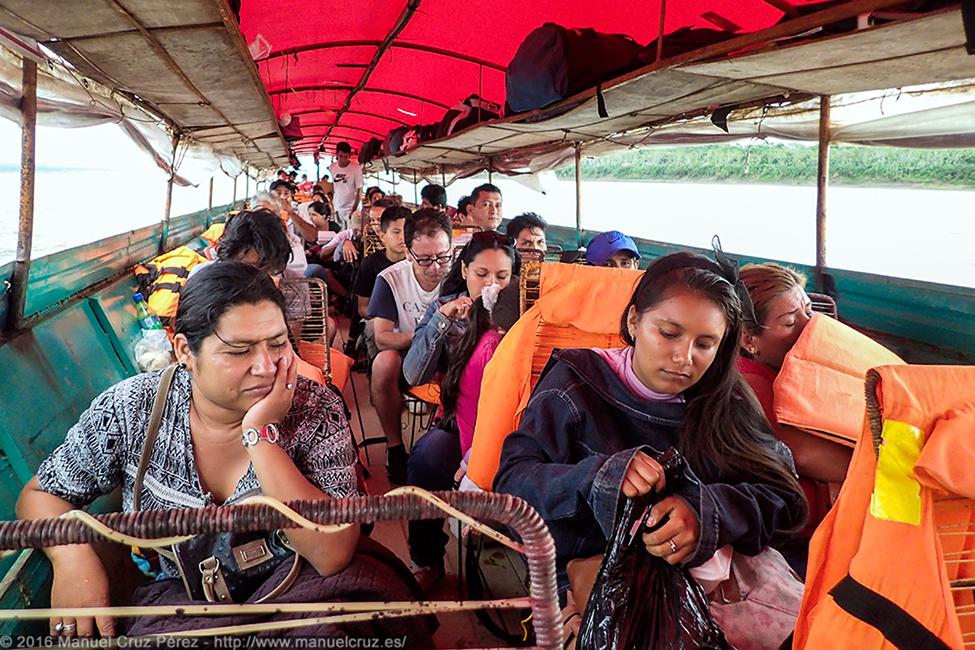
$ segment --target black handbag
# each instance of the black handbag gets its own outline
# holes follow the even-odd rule
[[[254,603],[260,603],[278,596],[287,591],[295,581],[300,571],[301,557],[293,550],[283,530],[267,532],[202,534],[174,546],[169,550],[157,549],[160,555],[177,565],[189,599],[219,603],[244,602],[274,573],[282,562],[291,560],[293,564],[290,571],[275,588]],[[158,436],[163,411],[177,366],[172,365],[163,372],[151,413],[134,485],[133,510],[140,511],[141,494],[152,448]]]

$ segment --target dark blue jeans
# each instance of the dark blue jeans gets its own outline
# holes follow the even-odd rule
[[[434,428],[423,435],[415,445],[410,455],[407,470],[408,484],[432,491],[453,489],[454,476],[461,463],[462,458],[459,435],[439,428]],[[449,537],[444,530],[444,520],[429,520],[410,521],[408,540],[411,558],[416,565],[423,566],[432,566],[442,563]]]

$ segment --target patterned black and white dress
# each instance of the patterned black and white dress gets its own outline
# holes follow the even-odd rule
[[[133,511],[133,489],[150,414],[162,371],[139,374],[123,381],[100,394],[66,435],[66,439],[39,467],[37,477],[43,490],[81,507],[121,486],[123,511]],[[355,455],[350,429],[340,399],[327,388],[298,376],[292,407],[282,423],[280,444],[306,478],[329,496],[338,498],[356,495]],[[203,492],[196,465],[190,429],[191,376],[188,371],[181,369],[176,372],[144,481],[141,505],[142,510],[204,507],[213,503],[212,494]],[[226,503],[230,504],[247,496],[262,493],[254,468],[250,466]],[[177,569],[164,560],[162,568],[168,576],[178,577]]]

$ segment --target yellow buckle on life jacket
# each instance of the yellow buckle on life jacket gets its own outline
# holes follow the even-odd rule
[[[882,432],[882,442],[879,448],[874,488],[871,495],[870,514],[877,519],[911,524],[919,527],[921,519],[920,485],[914,476],[913,469],[920,455],[924,442],[924,433],[921,429],[904,422],[893,420],[884,420]]]

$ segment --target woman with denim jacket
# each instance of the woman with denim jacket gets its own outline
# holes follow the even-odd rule
[[[403,364],[403,375],[412,387],[432,382],[438,372],[446,371],[449,342],[457,340],[467,330],[468,312],[484,287],[495,284],[505,287],[513,276],[518,274],[520,262],[512,239],[494,231],[484,231],[475,234],[463,249],[441,286],[441,296],[429,306],[416,327],[413,340]]]
[[[534,506],[546,522],[555,540],[561,588],[567,588],[565,568],[568,561],[604,552],[621,499],[665,488],[663,470],[654,458],[673,446],[688,460],[688,479],[653,507],[648,525],[669,518],[657,531],[641,535],[647,552],[672,564],[699,567],[726,545],[745,555],[753,555],[802,527],[807,508],[788,449],[773,437],[760,408],[736,368],[743,304],[748,310],[747,293],[739,283],[735,264],[719,253],[719,263],[688,253],[677,253],[657,260],[646,270],[621,318],[621,335],[628,347],[616,350],[555,350],[535,389],[519,428],[505,440],[494,489],[521,497]]]

